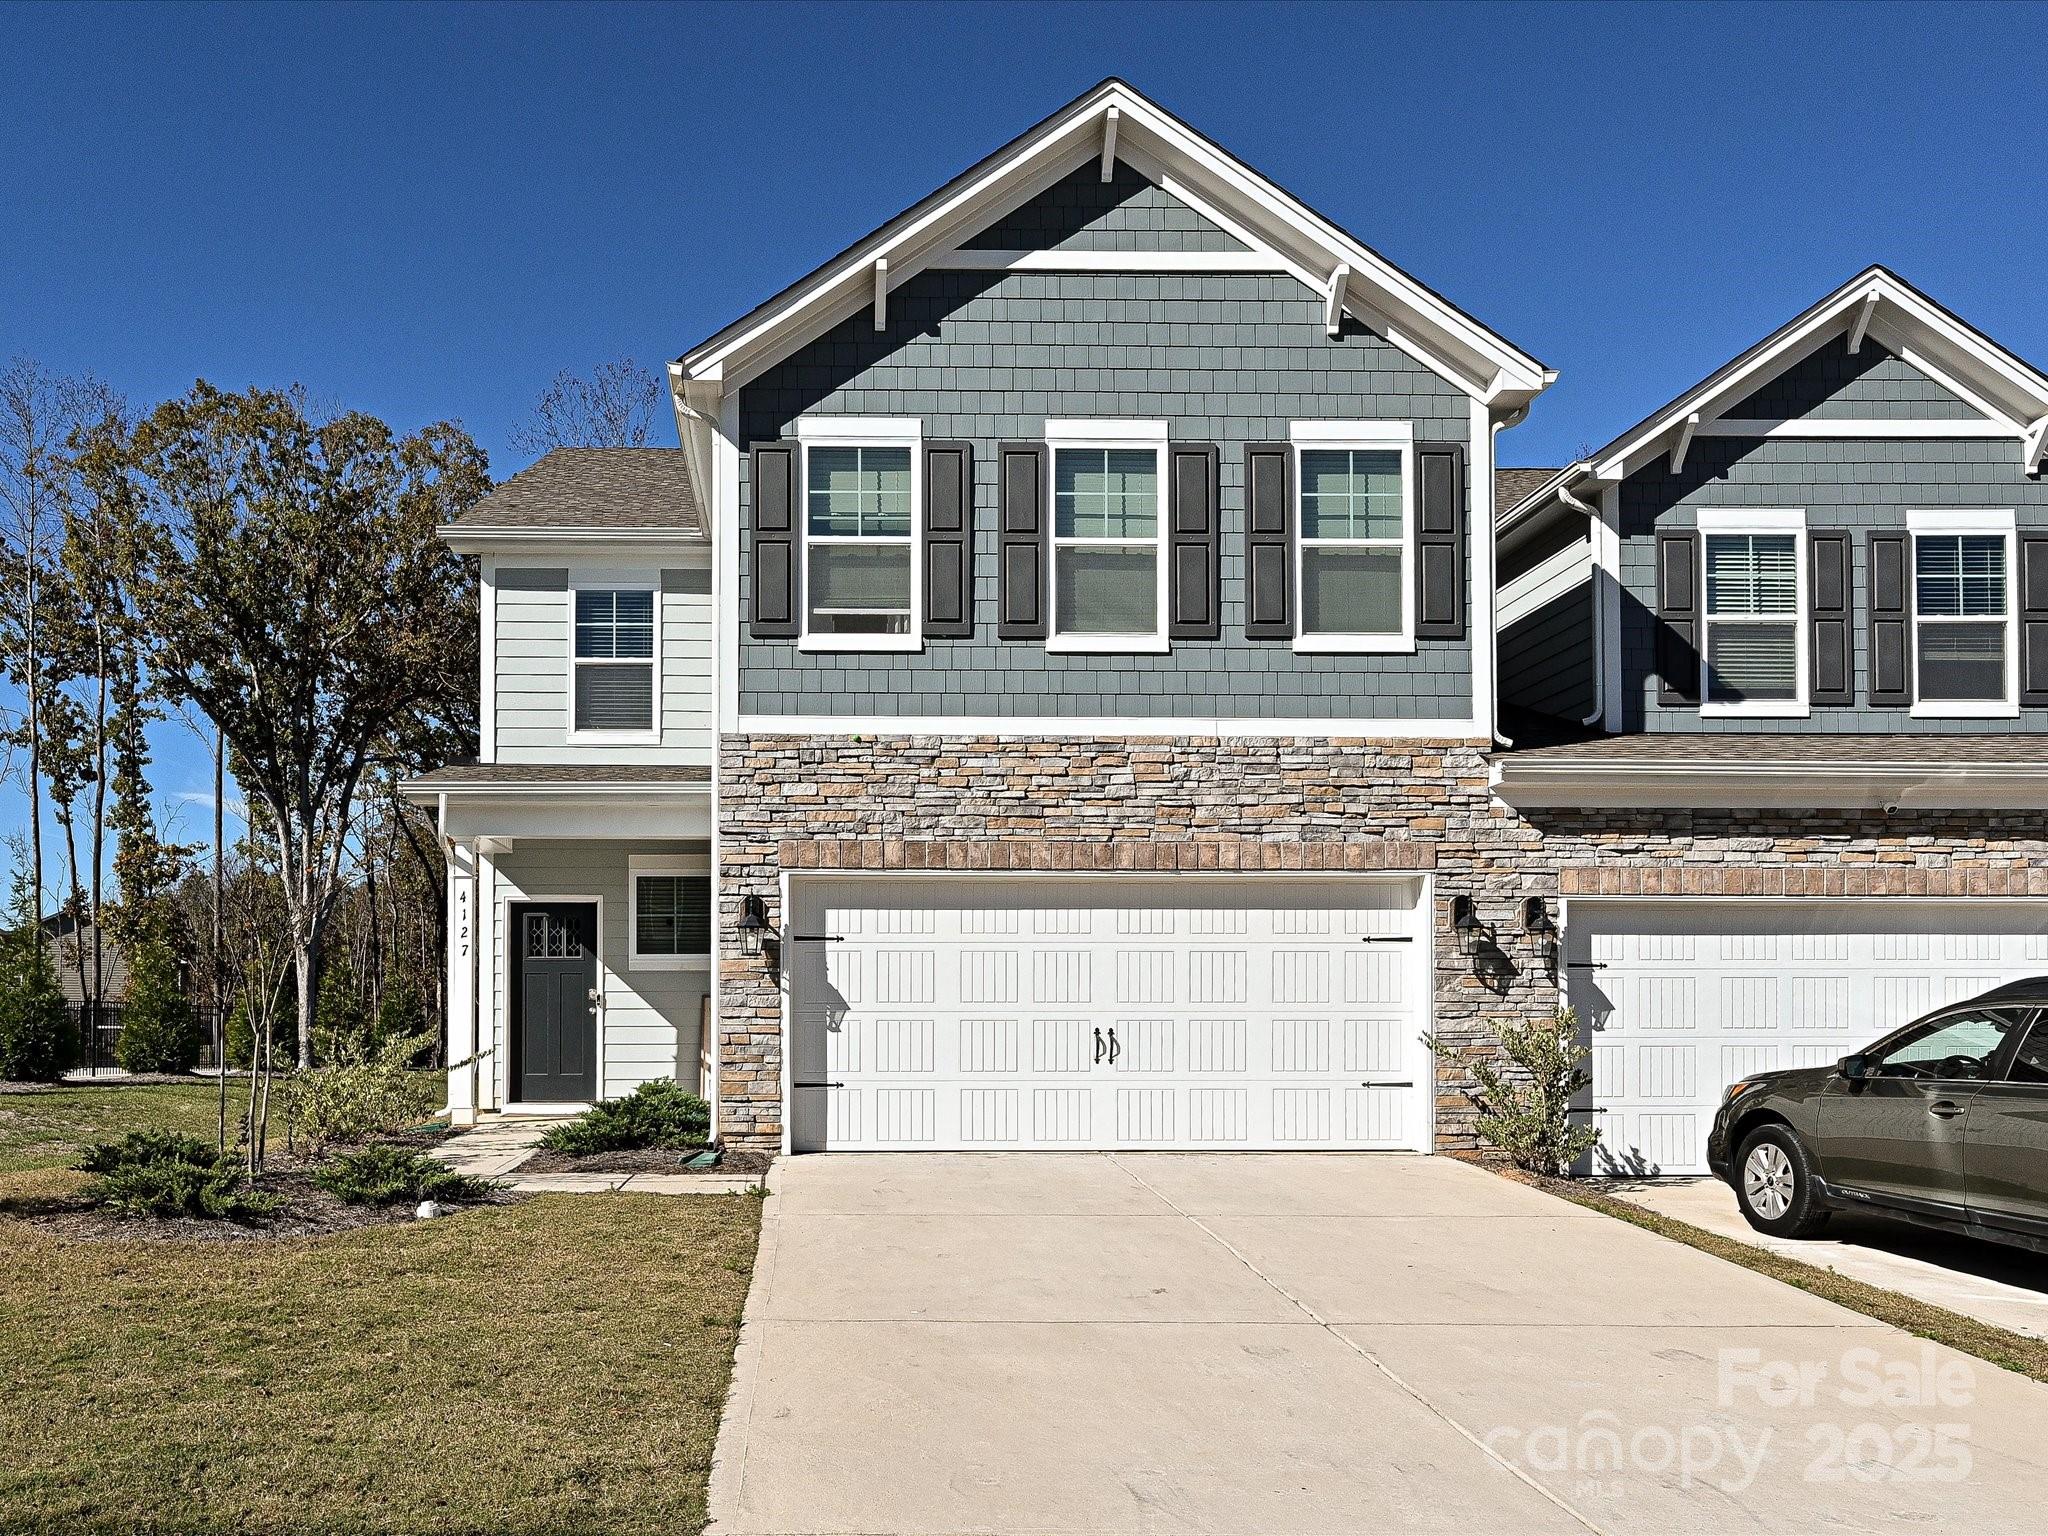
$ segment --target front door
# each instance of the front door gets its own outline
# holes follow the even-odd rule
[[[597,991],[596,908],[591,902],[558,902],[515,905],[511,911],[517,946],[515,966],[517,1024],[511,1068],[516,1100],[527,1103],[593,1103],[597,1096]]]
[[[2034,1224],[2033,1231],[2048,1230],[2048,1013],[2040,1016],[1994,1079],[1985,1083],[1971,1102],[1967,1118],[1966,1197],[1973,1213],[2000,1225]]]

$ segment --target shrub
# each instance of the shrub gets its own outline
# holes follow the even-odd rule
[[[411,1064],[429,1042],[418,1035],[395,1038],[373,1053],[351,1049],[335,1062],[294,1073],[279,1084],[278,1090],[289,1129],[316,1150],[335,1144],[351,1145],[375,1136],[395,1133],[431,1115],[438,1106],[439,1091],[430,1077],[411,1070]]]
[[[88,1149],[77,1166],[96,1176],[85,1193],[94,1204],[122,1215],[241,1220],[272,1213],[280,1202],[250,1187],[232,1160],[220,1156],[213,1145],[196,1138],[168,1132],[131,1132],[119,1142],[98,1144]]]
[[[1549,1176],[1561,1176],[1599,1141],[1597,1128],[1571,1123],[1571,1100],[1592,1082],[1585,1065],[1590,1055],[1578,1042],[1578,1020],[1575,1011],[1565,1008],[1550,1021],[1505,1023],[1497,1031],[1501,1054],[1514,1071],[1506,1071],[1489,1059],[1471,1059],[1436,1037],[1425,1040],[1436,1057],[1469,1069],[1475,1085],[1462,1091],[1479,1112],[1475,1128],[1481,1139],[1503,1153],[1518,1168]]]
[[[709,1107],[703,1099],[682,1089],[670,1079],[646,1082],[624,1098],[602,1102],[575,1120],[551,1128],[540,1141],[543,1149],[573,1156],[587,1156],[606,1152],[647,1149],[684,1149],[706,1145],[710,1120]]]
[[[50,957],[33,922],[27,920],[0,939],[0,1079],[53,1082],[76,1060],[77,1036],[71,1007],[62,994]]]
[[[229,1012],[226,1036],[226,1049],[230,1066],[237,1070],[248,1070],[257,1052],[257,1029],[250,1012],[248,991],[244,989],[237,997]],[[281,998],[272,1026],[271,1063],[278,1071],[290,1071],[294,1064],[296,1047],[296,1009],[294,1000],[288,989]]]
[[[137,948],[122,1011],[122,1031],[115,1051],[119,1064],[129,1072],[189,1073],[197,1061],[200,1042],[196,1016],[180,985],[178,961],[170,946],[160,939],[147,939]]]
[[[497,1186],[488,1181],[457,1173],[430,1156],[411,1149],[385,1145],[371,1145],[338,1157],[314,1174],[315,1182],[346,1203],[385,1205],[433,1200],[455,1201],[479,1199]]]

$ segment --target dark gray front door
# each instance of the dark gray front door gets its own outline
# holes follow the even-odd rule
[[[512,915],[516,938],[517,1027],[512,1068],[516,1099],[531,1103],[594,1102],[597,1096],[596,910],[594,904],[565,902],[513,906]]]
[[[1966,1194],[1971,1210],[1990,1222],[2048,1224],[2048,1015],[2038,1019],[1993,1081],[1987,1081],[1972,1099],[1967,1117]]]

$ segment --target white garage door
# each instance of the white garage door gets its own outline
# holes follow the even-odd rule
[[[1428,954],[1418,879],[1062,878],[916,879],[894,877],[809,879],[796,884],[789,933],[794,1149],[1428,1148],[1430,1066],[1425,1048]]]
[[[1921,901],[1888,898],[1839,903],[1792,901],[1570,903],[1564,954],[1568,992],[1591,1046],[1594,1104],[1603,1142],[1595,1162],[1600,1171],[1705,1172],[1705,1139],[1726,1084],[1756,1072],[1830,1063],[1928,1011],[2008,981],[2048,973],[2048,907],[2030,903]]]

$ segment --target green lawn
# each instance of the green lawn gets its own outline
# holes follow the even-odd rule
[[[485,1532],[696,1532],[705,1520],[705,1485],[758,1231],[760,1201],[747,1196],[547,1196],[428,1222],[371,1228],[321,1239],[231,1243],[74,1243],[0,1216],[0,1511],[0,1528],[10,1532]]]
[[[28,1092],[0,1094],[0,1174],[70,1166],[89,1142],[114,1139],[131,1130],[158,1129],[211,1137],[217,1130],[218,1081],[210,1079],[174,1084],[64,1084]],[[245,1082],[230,1083],[230,1116],[235,1113],[238,1093],[246,1093]]]

